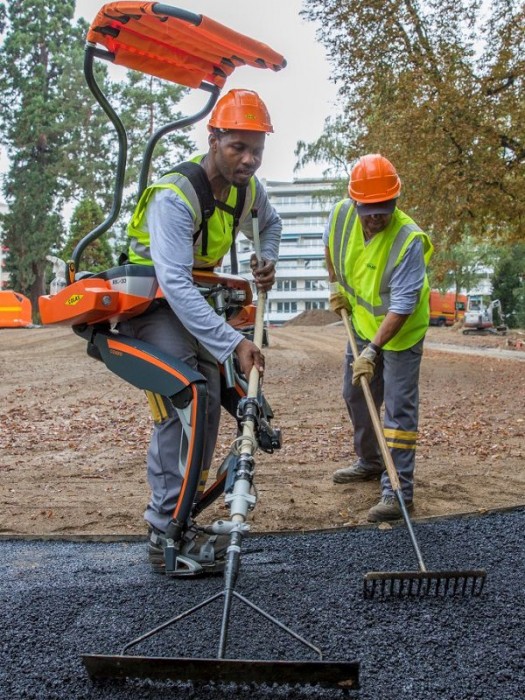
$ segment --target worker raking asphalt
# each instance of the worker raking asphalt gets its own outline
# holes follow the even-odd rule
[[[525,667],[523,650],[525,567],[521,549],[525,531],[525,509],[415,524],[420,544],[432,567],[483,566],[487,571],[486,585],[480,597],[437,597],[367,600],[363,598],[363,575],[367,570],[413,568],[413,553],[404,527],[355,529],[339,532],[255,536],[244,539],[238,590],[321,648],[327,660],[359,660],[361,689],[349,694],[362,700],[516,700],[522,696]],[[144,556],[145,542],[110,543],[8,540],[0,542],[0,565],[3,630],[0,651],[0,697],[39,700],[133,700],[165,699],[166,694],[194,700],[228,697],[243,698],[342,698],[342,691],[313,687],[221,685],[133,680],[92,684],[81,661],[81,654],[119,654],[123,645],[222,588],[221,576],[190,580],[172,579],[151,573]],[[228,657],[246,659],[308,659],[308,651],[234,601]],[[181,626],[169,629],[132,650],[132,654],[199,657],[215,656],[222,607],[219,601]],[[192,627],[191,644],[187,641],[188,624]]]

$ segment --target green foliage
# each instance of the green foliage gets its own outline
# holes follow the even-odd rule
[[[523,37],[524,8],[519,0],[494,0],[488,7],[490,15],[480,24],[480,0],[399,0],[305,0],[304,17],[317,23],[319,40],[325,45],[334,79],[339,85],[341,117],[327,122],[324,136],[312,145],[298,145],[298,154],[306,161],[329,156],[337,167],[342,160],[352,161],[367,152],[381,152],[395,163],[403,183],[402,205],[446,250],[467,233],[480,241],[488,234],[497,242],[521,240],[525,215],[525,192],[523,185],[525,154],[525,119]]]
[[[9,210],[0,219],[3,244],[9,249],[5,265],[11,276],[11,286],[30,297],[34,308],[38,308],[38,297],[45,292],[47,253],[63,249],[67,258],[78,240],[103,220],[112,207],[114,195],[117,141],[113,127],[86,85],[83,73],[84,45],[87,28],[85,21],[73,22],[75,0],[13,0],[9,3],[0,3],[0,31],[5,32],[0,49],[0,137],[7,150],[10,166],[2,188]],[[140,159],[148,138],[156,127],[181,117],[176,106],[185,93],[182,87],[129,71],[125,84],[114,84],[109,81],[105,64],[95,60],[94,70],[97,83],[122,117],[131,139],[123,207],[120,218],[111,234],[113,240],[123,231],[136,196]],[[153,176],[184,159],[195,148],[186,131],[171,136],[158,145],[154,152]],[[107,235],[86,247],[81,262],[83,268],[98,270],[114,264]],[[78,202],[65,245],[62,213],[66,204],[69,209]]]
[[[101,208],[93,199],[84,199],[78,204],[73,213],[70,224],[70,233],[60,257],[64,260],[69,260],[76,246],[82,238],[96,228],[105,218]],[[106,236],[101,236],[86,247],[81,259],[83,269],[93,272],[99,272],[114,266],[114,259],[110,243]]]
[[[499,258],[495,266],[492,279],[493,291],[492,297],[500,300],[503,314],[507,325],[511,328],[520,327],[525,329],[525,243],[520,243],[501,251]]]
[[[71,25],[75,3],[71,0],[14,0],[7,5],[7,28],[0,54],[0,124],[3,143],[7,148],[11,164],[4,185],[4,194],[9,207],[8,213],[2,217],[3,241],[9,250],[6,267],[11,274],[14,288],[30,297],[33,307],[37,308],[38,296],[44,292],[45,256],[63,233],[60,210],[60,187],[58,175],[60,171],[65,140],[61,123],[64,106],[58,80],[69,68],[70,46],[76,35]]]
[[[45,176],[39,180],[31,169],[20,173],[17,180],[22,191],[12,202],[8,212],[2,216],[2,225],[5,232],[3,243],[9,251],[6,260],[6,268],[10,274],[9,287],[31,297],[34,309],[37,309],[38,296],[44,292],[46,256],[50,249],[50,242],[60,239],[64,231],[63,222],[59,213],[47,207],[38,207],[42,203],[40,187],[49,189],[52,185],[48,183],[44,184]]]
[[[448,248],[440,248],[436,249],[432,258],[429,273],[430,286],[443,292],[453,288],[459,293],[461,289],[469,292],[477,287],[480,281],[487,276],[487,270],[493,263],[495,255],[494,246],[485,242],[479,242],[467,233],[460,242]]]
[[[525,283],[521,282],[520,287],[515,290],[516,314],[515,318],[516,326],[522,329],[525,329]]]
[[[119,113],[128,135],[129,151],[125,183],[126,187],[119,226],[116,227],[115,234],[121,246],[127,247],[125,227],[137,201],[139,176],[141,172],[143,154],[149,139],[158,128],[178,120],[183,116],[178,108],[178,104],[188,91],[182,86],[134,71],[128,71],[125,82],[114,87]],[[148,178],[149,182],[159,177],[178,163],[188,158],[195,149],[195,145],[188,135],[189,129],[185,128],[160,139],[155,146]]]
[[[303,141],[298,142],[295,150],[295,154],[298,160],[294,169],[297,170],[309,163],[326,163],[327,166],[323,173],[327,177],[338,177],[345,172],[347,182],[350,172],[349,163],[352,159],[352,155],[357,149],[357,132],[340,117],[330,118],[326,119],[324,131],[318,140],[310,144]]]
[[[126,82],[119,86],[119,108],[122,120],[126,128],[130,145],[126,181],[126,186],[137,187],[141,166],[143,152],[148,140],[159,127],[175,121],[183,116],[178,108],[178,104],[188,91],[185,87],[133,71],[127,71]],[[160,140],[155,147],[150,176],[154,180],[186,157],[196,147],[188,135],[189,127]]]
[[[108,123],[108,118],[102,109],[95,100],[85,81],[83,70],[84,56],[84,37],[88,27],[81,21],[74,43],[70,48],[70,69],[59,77],[58,88],[62,101],[60,122],[63,133],[64,143],[58,176],[63,199],[69,202],[85,198],[96,200],[106,212],[111,208],[116,164],[115,136],[113,129]],[[94,66],[95,78],[102,91],[113,97],[115,90],[108,78],[107,66],[98,60]]]
[[[149,139],[157,129],[182,117],[177,105],[187,92],[186,88],[129,70],[123,83],[104,83],[104,92],[121,119],[126,130],[128,141],[128,152],[122,205],[119,216],[111,232],[114,248],[119,251],[127,248],[126,226],[137,200],[139,175],[141,171],[143,154]],[[186,158],[196,148],[186,128],[161,139],[155,146],[149,176],[150,180],[159,176]],[[110,172],[113,177],[116,163],[116,142],[113,127],[108,127],[107,117],[100,125],[91,121],[91,115],[101,111],[91,105],[90,119],[86,125],[85,148],[92,151],[86,155],[87,162],[96,162],[96,157],[103,156]],[[100,192],[105,193],[105,211],[111,206],[114,184],[107,184],[107,177],[104,184],[96,186],[92,193],[84,186],[85,195],[101,201]],[[84,178],[89,182],[95,180],[96,173],[90,175],[87,171]]]

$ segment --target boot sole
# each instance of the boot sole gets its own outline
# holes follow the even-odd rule
[[[345,484],[363,481],[380,480],[382,472],[378,472],[367,475],[353,476],[333,476],[333,483],[340,484]]]

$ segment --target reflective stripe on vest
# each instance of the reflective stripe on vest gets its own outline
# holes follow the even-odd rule
[[[355,291],[345,278],[345,257],[350,237],[356,221],[357,213],[352,201],[348,199],[342,202],[336,217],[334,228],[333,247],[335,260],[332,261],[339,283],[350,296],[355,296]],[[356,301],[375,316],[386,315],[390,304],[390,296],[389,287],[391,278],[396,265],[396,262],[403,247],[411,233],[422,230],[414,223],[402,225],[391,248],[386,265],[384,269],[380,284],[380,292],[381,304],[377,306],[372,305],[361,297],[357,296]],[[345,223],[350,212],[348,224]]]
[[[354,291],[345,278],[345,254],[350,236],[357,216],[357,213],[351,199],[346,199],[340,203],[333,226],[333,250],[332,261],[339,284],[352,296],[354,296]],[[347,225],[344,224],[351,209],[352,211]]]
[[[429,261],[433,248],[429,238],[407,215],[397,209],[391,226],[387,227],[380,238],[374,238],[365,247],[353,202],[347,199],[336,206],[329,234],[329,250],[338,281],[348,296],[352,307],[353,323],[358,334],[365,339],[371,340],[388,311],[390,304],[390,285],[393,273],[414,238],[419,236],[423,242],[425,265]],[[428,301],[429,291],[428,281],[426,277],[416,307],[396,336],[383,347],[388,350],[402,350],[412,346],[422,338],[428,325],[429,305]]]

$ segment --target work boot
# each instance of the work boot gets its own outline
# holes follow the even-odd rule
[[[384,470],[383,465],[367,463],[363,459],[359,459],[349,467],[342,468],[335,471],[333,475],[333,483],[342,484],[379,478]]]
[[[154,572],[176,577],[187,577],[222,573],[224,569],[226,552],[229,542],[229,536],[208,534],[193,522],[183,534],[181,542],[175,544],[175,562],[173,570],[166,571],[165,552],[168,543],[165,533],[153,527],[149,527],[148,557]]]
[[[403,517],[397,498],[393,495],[386,495],[381,497],[379,503],[371,508],[368,513],[367,519],[371,522],[380,522],[397,520]],[[404,500],[407,511],[413,511],[413,504],[412,500]]]

